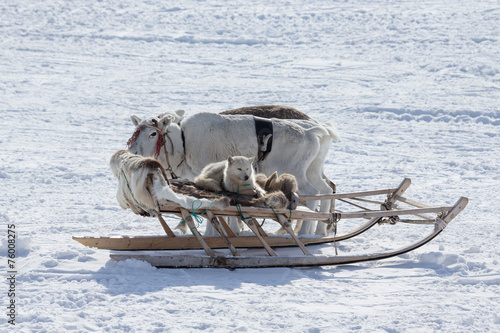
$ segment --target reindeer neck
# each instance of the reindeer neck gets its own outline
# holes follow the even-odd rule
[[[179,177],[186,178],[190,180],[194,180],[194,177],[197,176],[187,164],[186,157],[185,147],[184,134],[182,130],[179,126],[175,125],[171,125],[168,130],[164,135],[165,136],[164,151],[160,155],[161,161],[167,168],[171,168],[174,173]],[[168,162],[167,159],[167,155],[168,153]]]

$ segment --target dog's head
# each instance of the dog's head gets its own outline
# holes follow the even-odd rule
[[[249,158],[244,156],[229,156],[227,162],[228,162],[227,169],[227,174],[232,178],[242,179],[242,181],[246,181],[253,177],[253,169],[252,164],[254,160],[254,157]]]

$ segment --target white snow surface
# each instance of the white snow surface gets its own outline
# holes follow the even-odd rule
[[[1,332],[227,332],[500,332],[499,194],[500,176],[500,3],[496,1],[357,1],[218,1],[96,0],[5,0],[0,3],[0,169],[1,271],[7,273],[7,225],[14,224],[17,235],[16,326],[9,325],[6,313],[8,283],[2,283]],[[470,198],[469,206],[432,242],[408,254],[376,262],[312,268],[240,269],[157,269],[140,260],[112,261],[108,251],[87,248],[71,239],[75,235],[160,235],[164,232],[156,219],[143,218],[121,209],[115,199],[116,182],[107,163],[114,150],[122,149],[134,130],[129,115],[152,116],[168,110],[185,109],[189,115],[201,111],[218,112],[240,106],[278,104],[296,107],[319,121],[335,121],[343,138],[332,146],[325,165],[326,174],[337,183],[339,193],[395,187],[407,176],[413,180],[407,196],[432,205],[453,205],[461,195]],[[339,251],[345,255],[392,249],[420,235],[418,226],[403,228],[383,224],[356,238],[339,243]],[[332,245],[310,247],[314,253],[332,252]],[[171,227],[179,220],[168,218]]]

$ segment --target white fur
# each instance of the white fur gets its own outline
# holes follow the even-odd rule
[[[133,121],[137,125],[151,125],[153,119],[159,124],[159,129],[164,133],[168,133],[169,137],[165,146],[168,152],[171,165],[177,175],[192,180],[198,175],[207,164],[213,163],[234,155],[253,156],[258,156],[259,146],[255,133],[254,121],[252,116],[242,115],[225,116],[211,113],[198,113],[183,120],[180,126],[157,118],[148,118],[139,122]],[[289,173],[295,176],[297,180],[300,194],[329,194],[333,192],[323,178],[323,164],[332,140],[338,140],[337,130],[329,124],[321,125],[314,121],[272,119],[274,132],[273,137],[273,148],[265,160],[259,163],[260,171],[269,175],[276,171],[280,173]],[[134,144],[128,148],[131,152],[145,156],[153,156],[155,151],[156,137],[152,134],[156,129],[146,128],[141,131]],[[314,234],[314,224],[310,221],[304,221],[299,234]],[[326,235],[326,224],[319,223],[315,234]],[[324,200],[321,205],[321,212],[328,212],[330,208],[330,200]],[[318,205],[318,200],[307,203],[310,209],[315,210]],[[158,158],[163,163],[167,163],[163,150]],[[184,146],[182,138],[181,130],[184,135]]]
[[[172,119],[172,123],[174,123],[180,125],[181,122],[185,115],[185,110],[178,110],[174,111],[169,111],[162,113],[158,116],[156,118],[160,119],[168,115]],[[132,123],[136,126],[138,126],[141,121],[142,120],[138,117],[134,115],[130,116]]]
[[[242,156],[237,156],[233,157],[228,157],[224,170],[223,179],[224,189],[231,192],[247,195],[256,195],[261,198],[265,193],[263,189],[256,183],[254,171],[252,165],[254,157],[249,158]]]
[[[249,158],[242,156],[230,156],[227,160],[210,164],[204,167],[200,174],[193,180],[197,187],[207,190],[216,192],[224,190],[235,193],[239,193],[245,195],[256,195],[261,198],[266,192],[256,183],[255,176],[252,165],[255,157]]]

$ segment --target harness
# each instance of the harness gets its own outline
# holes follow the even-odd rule
[[[258,163],[265,160],[265,159],[272,150],[273,136],[274,136],[273,131],[273,122],[269,119],[254,116],[254,121],[257,139],[258,145],[259,146],[258,157],[255,162],[254,167],[258,173]],[[267,146],[263,147],[265,143],[264,141],[266,136],[271,135],[267,142]]]
[[[154,129],[157,133],[158,137],[155,150],[154,158],[157,159],[160,154],[162,146],[167,164],[166,172],[167,170],[170,174],[172,179],[177,179],[179,178],[174,172],[169,159],[169,155],[165,145],[166,143],[165,136],[169,139],[171,146],[172,155],[174,155],[174,147],[173,142],[167,131],[163,134],[158,126],[158,123],[156,119],[152,119],[152,125],[142,125],[138,127],[131,137],[127,142],[127,147],[130,148],[135,142],[137,138],[141,131],[145,128],[150,128]],[[183,144],[184,152],[185,150],[185,145],[184,134],[181,129],[181,137]],[[184,157],[181,162],[176,166],[179,167],[184,161]]]

